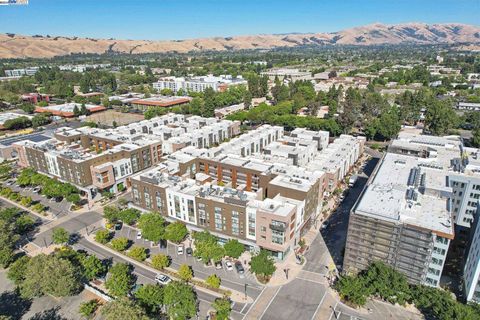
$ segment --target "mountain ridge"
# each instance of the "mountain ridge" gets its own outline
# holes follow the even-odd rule
[[[368,25],[354,27],[337,32],[323,33],[295,33],[246,35],[226,37],[215,37],[179,40],[138,40],[102,39],[56,36],[27,36],[10,33],[0,34],[0,58],[47,58],[78,53],[104,53],[108,52],[125,53],[160,53],[175,52],[184,53],[192,51],[198,51],[213,50],[220,51],[250,49],[272,49],[282,47],[293,47],[303,45],[357,45],[361,46],[376,45],[425,44],[452,44],[461,43],[480,44],[480,26],[457,23],[430,24],[415,22],[410,23],[394,24],[373,23]]]

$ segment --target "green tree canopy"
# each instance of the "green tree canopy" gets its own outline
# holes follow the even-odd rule
[[[186,236],[188,233],[188,231],[186,227],[183,223],[177,221],[168,225],[165,230],[165,237],[166,239],[171,241],[177,243],[181,242]]]
[[[117,297],[121,297],[127,295],[131,289],[134,283],[134,279],[131,273],[130,267],[127,264],[118,263],[113,266],[109,270],[105,284],[106,287],[109,291],[109,293]]]
[[[140,288],[135,294],[135,298],[139,301],[140,305],[144,307],[150,314],[154,314],[160,310],[163,304],[163,296],[164,292],[163,287],[156,284],[148,284],[140,287]]]
[[[21,295],[25,298],[30,298],[39,297],[48,294],[58,297],[70,296],[76,293],[80,290],[81,286],[78,269],[74,266],[70,260],[60,258],[55,255],[47,255],[41,254],[31,258],[26,268],[24,279],[19,286]]]
[[[139,227],[142,231],[142,236],[146,239],[155,242],[159,242],[160,240],[165,238],[165,220],[159,213],[153,212],[142,214],[138,222]]]
[[[173,319],[183,320],[194,317],[197,311],[197,302],[192,287],[187,284],[181,282],[175,281],[171,281],[164,289],[164,304],[167,310],[168,316]]]
[[[53,229],[52,238],[53,243],[58,244],[64,244],[68,242],[70,235],[66,229],[59,227],[57,227]]]
[[[146,315],[146,313],[143,308],[137,305],[132,301],[124,297],[125,298],[116,299],[112,301],[107,303],[102,309],[102,314],[106,320],[147,320],[151,319]]]
[[[275,272],[276,268],[273,260],[271,256],[269,255],[267,251],[263,250],[261,250],[258,254],[252,257],[250,265],[251,265],[251,270],[254,274],[262,276],[269,277]]]
[[[245,250],[245,246],[235,239],[229,239],[225,245],[224,246],[225,252],[227,256],[231,257],[236,259],[240,257],[240,256]]]
[[[221,320],[228,320],[232,309],[231,302],[229,299],[224,297],[225,298],[217,298],[212,304],[212,306],[215,310],[216,315],[216,319]]]

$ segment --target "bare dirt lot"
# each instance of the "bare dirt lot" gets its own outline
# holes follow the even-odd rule
[[[137,122],[144,120],[144,116],[141,114],[124,113],[112,110],[105,110],[107,111],[95,113],[86,117],[86,121],[90,121],[103,125],[112,126],[114,120],[118,126],[132,123]]]

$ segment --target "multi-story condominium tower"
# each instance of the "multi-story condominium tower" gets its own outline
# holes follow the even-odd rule
[[[438,286],[450,242],[454,236],[453,221],[451,215],[451,202],[452,188],[447,185],[445,177],[438,169],[432,167],[432,161],[407,155],[387,153],[368,182],[361,196],[353,208],[350,216],[343,268],[345,272],[357,272],[364,269],[375,260],[383,261],[404,274],[410,282]]]

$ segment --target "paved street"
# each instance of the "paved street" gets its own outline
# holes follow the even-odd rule
[[[130,263],[125,259],[118,255],[113,255],[106,250],[82,238],[78,243],[74,245],[74,249],[81,249],[93,254],[102,259],[108,259],[112,258],[112,261],[118,263]],[[137,276],[137,282],[142,284],[149,283],[155,283],[154,279],[157,273],[141,267],[137,265],[133,265],[134,271],[133,273]],[[217,298],[214,296],[199,290],[196,290],[197,296],[200,302],[200,316],[206,317],[210,304]],[[241,319],[248,308],[249,304],[234,303],[233,308],[233,315],[234,319]]]
[[[222,279],[222,285],[240,292],[244,292],[245,283],[248,285],[247,290],[247,294],[254,299],[258,296],[263,288],[256,280],[255,276],[249,272],[248,267],[245,265],[245,275],[242,279],[235,271],[228,271],[224,268],[219,270],[211,266],[207,267],[201,262],[197,261],[195,257],[190,257],[185,254],[181,255],[177,255],[177,246],[171,243],[168,244],[166,249],[161,249],[157,246],[152,247],[149,241],[142,239],[136,240],[137,230],[125,224],[121,230],[116,232],[115,237],[125,237],[131,240],[134,245],[142,246],[148,248],[151,254],[163,253],[169,255],[172,260],[172,267],[178,269],[181,264],[187,264],[192,267],[195,276],[202,279],[206,279],[210,274],[215,274]]]
[[[360,195],[369,177],[373,171],[379,159],[377,158],[371,158],[366,164],[362,174],[358,174],[358,179],[354,186],[350,188],[344,199],[330,216],[327,220],[329,223],[328,229],[322,230],[322,235],[328,248],[328,250],[336,265],[341,268],[343,261],[344,250],[346,241],[350,211]],[[317,261],[319,257],[313,257]]]

